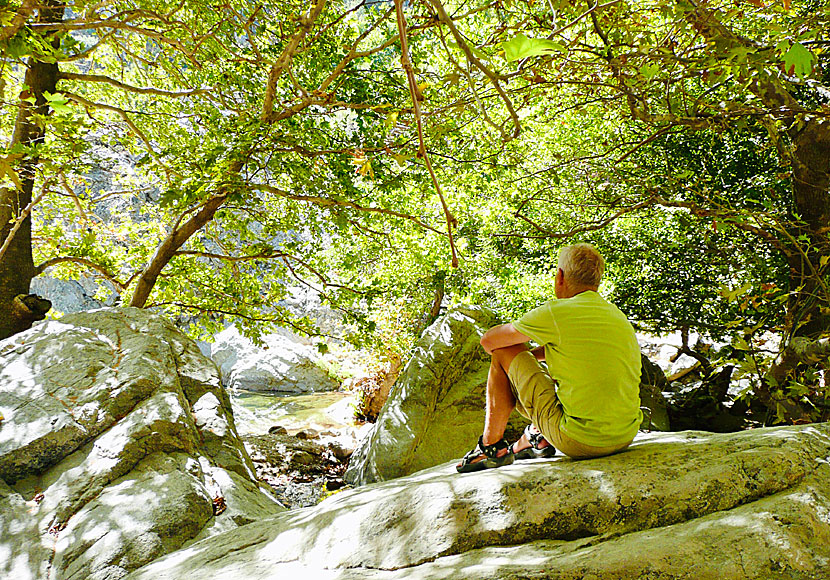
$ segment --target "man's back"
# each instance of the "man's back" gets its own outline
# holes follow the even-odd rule
[[[545,347],[545,357],[549,373],[558,382],[557,393],[565,414],[560,426],[563,432],[581,443],[600,447],[631,441],[642,420],[639,395],[639,384],[641,364],[640,352],[633,329],[622,312],[593,291],[586,291],[564,300],[553,300],[530,312],[514,323],[515,328]]]

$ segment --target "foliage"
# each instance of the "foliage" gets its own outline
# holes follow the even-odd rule
[[[689,327],[757,349],[752,337],[775,331],[785,349],[794,335],[826,335],[829,316],[827,223],[830,218],[828,16],[827,0],[799,0],[714,6],[698,0],[659,0],[577,4],[560,0],[446,2],[423,0],[405,3],[406,34],[417,87],[408,87],[393,2],[227,2],[217,5],[138,0],[102,4],[81,0],[66,6],[62,22],[39,22],[39,10],[29,2],[11,3],[0,11],[5,28],[0,36],[0,130],[10,145],[0,152],[0,177],[9,192],[19,187],[21,170],[37,160],[31,245],[41,272],[68,278],[92,272],[127,304],[160,309],[206,335],[233,319],[254,339],[275,323],[315,334],[313,320],[288,308],[284,299],[294,287],[311,288],[357,328],[352,339],[403,357],[441,299],[484,303],[509,320],[550,297],[558,247],[573,240],[593,241],[610,259],[605,291],[643,328],[666,331]],[[58,65],[57,90],[31,96],[23,85],[23,72],[36,61]],[[21,144],[12,138],[19,112],[34,100],[44,105],[31,119],[47,132],[38,143]],[[772,401],[789,387],[772,385],[756,364],[757,390]],[[787,375],[792,384],[817,384],[815,363]],[[443,195],[436,193],[424,154],[428,155]]]

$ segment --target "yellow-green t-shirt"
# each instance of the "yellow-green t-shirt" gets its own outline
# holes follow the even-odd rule
[[[551,377],[557,381],[557,394],[564,412],[559,428],[573,439],[583,444],[601,447],[623,444],[634,437],[642,420],[639,392],[641,365],[640,351],[633,328],[622,312],[595,292],[588,290],[568,299],[552,300],[529,312],[513,324],[517,330],[545,347],[545,358]]]

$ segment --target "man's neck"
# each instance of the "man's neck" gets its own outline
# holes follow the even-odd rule
[[[598,289],[598,287],[590,287],[582,286],[574,288],[567,286],[563,289],[562,295],[557,297],[563,299],[571,298],[585,292],[591,291],[596,292]]]

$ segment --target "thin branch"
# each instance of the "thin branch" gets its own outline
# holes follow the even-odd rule
[[[152,87],[136,87],[122,82],[107,76],[94,74],[86,74],[67,72],[63,71],[59,73],[59,79],[89,82],[105,83],[127,91],[142,94],[147,94],[175,98],[179,98],[209,93],[211,89],[203,88],[184,91],[168,91],[159,89]]]
[[[579,234],[598,230],[604,228],[624,215],[634,212],[654,204],[656,198],[652,197],[637,204],[623,208],[614,214],[602,220],[575,227],[564,233],[554,232],[546,229],[533,222],[525,216],[517,212],[516,217],[520,218],[534,226],[538,230],[546,234],[544,237],[556,239],[567,239]]]
[[[292,327],[299,332],[311,336],[320,336],[322,335],[310,333],[308,328],[303,328],[292,321],[282,317],[263,317],[253,316],[237,311],[219,308],[207,307],[174,301],[168,301],[149,304],[145,307],[150,308],[169,306],[174,306],[186,310],[194,310],[206,314],[221,314],[235,317],[254,322],[269,322]]]
[[[403,0],[395,0],[398,29],[401,42],[401,60],[402,66],[406,73],[419,135],[419,149],[418,156],[423,158],[441,202],[447,224],[447,232],[452,254],[452,266],[458,269],[459,263],[453,236],[453,228],[457,226],[457,220],[448,208],[427,152],[426,147],[420,106],[420,102],[423,98],[418,88],[409,54],[408,42],[406,30],[406,22],[403,10]]]
[[[278,258],[289,256],[286,253],[273,250],[252,255],[235,256],[192,250],[181,250],[174,253],[175,256],[190,256],[221,260],[227,262],[236,263],[240,262],[258,260]]]
[[[70,256],[52,258],[35,267],[35,276],[42,274],[49,268],[62,263],[75,263],[83,265],[99,273],[104,278],[115,286],[121,293],[127,288],[132,280],[132,276],[126,283],[120,281],[105,267],[86,258]]]
[[[334,79],[339,76],[349,63],[358,58],[364,58],[389,46],[394,43],[394,38],[389,40],[373,50],[358,53],[357,49],[361,42],[380,26],[393,12],[395,8],[390,8],[382,17],[378,19],[361,34],[354,42],[349,52],[332,71],[319,87],[318,91],[325,92]]]
[[[780,240],[770,232],[760,227],[754,226],[738,219],[743,216],[735,212],[726,210],[720,208],[712,209],[703,208],[693,202],[681,201],[673,201],[664,199],[657,195],[654,199],[656,204],[665,207],[683,208],[688,210],[693,215],[697,217],[718,217],[728,219],[728,223],[738,228],[758,236],[764,239],[780,250],[786,255],[789,253],[789,248]],[[753,217],[758,217],[754,213]]]
[[[668,132],[672,131],[673,127],[665,127],[660,129],[645,139],[638,143],[613,162],[619,164],[644,146]]]
[[[47,187],[45,183],[37,197],[30,202],[17,217],[8,234],[3,244],[0,248],[0,263],[2,263],[4,255],[8,250],[16,234],[30,214],[36,204],[42,200],[46,192]]]
[[[499,80],[506,80],[506,77],[491,70],[480,61],[473,53],[465,39],[446,12],[440,0],[425,0],[435,9],[440,21],[447,25],[460,48],[464,52],[467,59],[472,64],[488,77],[507,107],[509,113],[514,126],[513,137],[517,138],[521,131],[521,124],[512,102],[500,84]],[[399,11],[399,20],[403,18],[402,7]],[[400,1],[396,0],[396,6]]]
[[[264,95],[261,120],[269,121],[273,114],[274,102],[279,77],[289,66],[301,43],[306,36],[325,7],[327,0],[316,0],[315,4],[309,11],[307,15],[300,18],[299,29],[290,41],[271,68]]]
[[[62,188],[72,200],[80,217],[84,222],[88,221],[88,217],[81,204],[80,201],[74,191],[69,185],[65,174],[62,170],[58,170],[58,178]]]
[[[148,152],[159,165],[164,168],[168,175],[179,175],[162,161],[155,151],[146,135],[140,130],[130,118],[127,112],[121,108],[106,104],[94,102],[71,92],[63,91],[63,93],[67,98],[76,102],[87,108],[92,108],[111,111],[115,113],[122,118],[122,119],[134,133],[144,144]]]
[[[362,212],[388,215],[411,221],[424,229],[431,231],[439,235],[445,235],[444,233],[430,226],[415,216],[393,210],[382,208],[362,206],[354,202],[345,200],[339,200],[322,196],[315,196],[290,193],[270,185],[266,184],[254,183],[251,187],[277,195],[284,198],[311,203],[323,207],[341,207],[354,209]]]

